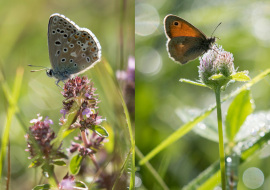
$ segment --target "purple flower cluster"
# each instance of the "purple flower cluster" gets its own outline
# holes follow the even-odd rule
[[[72,142],[71,146],[68,150],[71,154],[76,152],[85,159],[87,157],[91,159],[95,166],[97,171],[99,170],[99,166],[96,160],[95,155],[102,146],[108,136],[108,134],[105,128],[99,125],[104,119],[98,115],[97,106],[98,102],[97,95],[94,93],[96,89],[93,87],[93,83],[85,77],[76,77],[68,80],[64,85],[62,93],[65,98],[63,102],[63,109],[59,112],[63,114],[60,120],[60,127],[68,124],[67,128],[71,129],[78,128],[80,129],[80,135],[75,138],[76,142]],[[42,166],[43,172],[46,173],[55,178],[53,165],[58,165],[63,166],[66,164],[63,158],[68,158],[65,154],[60,151],[61,145],[58,145],[66,138],[60,135],[57,138],[51,127],[53,121],[45,117],[44,122],[39,114],[38,118],[30,121],[34,125],[29,128],[29,133],[25,136],[27,140],[27,147],[26,151],[30,152],[30,159],[33,159],[32,166],[33,167],[44,165]],[[75,181],[75,177],[67,175],[60,183],[55,179],[60,189],[73,189],[76,187],[82,187],[83,183],[81,182]],[[61,128],[58,133],[66,131],[66,128]],[[55,144],[52,142],[55,138]],[[78,167],[73,165],[74,168]]]
[[[29,133],[26,134],[25,137],[27,141],[27,147],[26,151],[30,152],[30,156],[29,159],[35,159],[36,165],[42,164],[44,160],[51,162],[54,159],[60,158],[63,154],[59,149],[60,147],[56,150],[53,149],[53,145],[51,143],[52,140],[55,139],[55,134],[49,125],[53,124],[52,120],[48,119],[48,117],[46,117],[43,122],[41,118],[43,117],[38,114],[38,118],[32,120],[29,122],[34,124],[33,125],[29,127]]]
[[[96,133],[92,133],[91,136],[87,131],[86,135],[87,139],[91,139],[90,140],[87,144],[88,145],[82,145],[82,144],[78,142],[72,142],[71,147],[67,150],[71,153],[73,153],[77,151],[79,152],[81,156],[84,156],[96,153],[103,145],[104,141],[105,143],[105,138],[100,136]],[[75,139],[77,141],[82,141],[82,137],[83,136],[79,135],[73,139]]]
[[[85,130],[86,128],[91,129],[93,125],[98,125],[103,121],[96,110],[98,108],[97,105],[98,102],[97,95],[93,93],[97,90],[93,87],[93,83],[89,81],[86,77],[79,77],[77,76],[76,78],[70,79],[65,83],[62,94],[66,98],[63,102],[63,109],[59,112],[63,114],[63,119],[67,113],[69,113],[73,111],[77,111],[77,116],[76,123],[73,124],[73,127],[80,127],[81,130]]]

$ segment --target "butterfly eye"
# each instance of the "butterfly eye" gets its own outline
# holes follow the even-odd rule
[[[176,20],[173,24],[176,26],[180,25],[179,24],[178,20],[177,22]]]
[[[52,69],[46,71],[47,76],[52,77],[53,76],[53,72]]]

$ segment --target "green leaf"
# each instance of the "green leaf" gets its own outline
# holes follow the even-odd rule
[[[75,121],[77,117],[75,116],[77,116],[77,112],[76,107],[77,109],[77,104],[73,104],[72,108],[71,109],[76,111],[74,111],[70,112],[66,117],[67,119],[65,123],[61,126],[60,130],[59,130],[56,138],[52,140],[51,144],[53,145],[53,148],[58,149],[64,139],[69,133],[67,133],[67,132],[69,128]]]
[[[80,189],[82,189],[83,190],[83,189],[87,190],[88,188],[86,184],[81,181],[75,181],[75,187],[80,187]]]
[[[232,75],[231,76],[233,80],[238,81],[249,81],[250,79],[250,77],[248,75],[248,71],[241,71],[243,72],[238,72]]]
[[[79,155],[74,155],[76,156],[73,156],[71,160],[69,165],[69,169],[71,174],[75,175],[79,172],[81,165],[82,159],[83,157]]]
[[[101,126],[97,125],[96,124],[93,128],[95,129],[93,129],[99,136],[104,137],[108,137],[109,135],[105,128]]]
[[[189,83],[190,84],[204,87],[207,87],[210,88],[204,84],[200,82],[190,81],[192,80],[181,78],[183,79],[178,80],[181,82]]]
[[[229,141],[234,141],[234,139],[240,128],[246,119],[247,116],[253,112],[254,104],[253,106],[253,101],[250,95],[250,90],[245,90],[237,95],[231,104],[228,110],[225,123],[226,129],[226,134]]]
[[[33,188],[33,190],[47,190],[51,189],[50,186],[51,188],[50,184],[44,184],[42,185],[38,185]]]
[[[56,158],[60,160],[63,159],[69,159],[69,158],[65,153],[61,152],[59,152],[58,154],[57,152]]]
[[[52,162],[56,165],[61,166],[66,166],[66,165],[65,161],[58,159],[60,160],[55,160]]]
[[[34,168],[39,166],[43,163],[39,162],[37,162],[36,160],[32,162],[28,167],[29,168]]]
[[[218,74],[214,75],[208,78],[211,80],[220,80],[227,79],[227,77],[226,77],[222,74]]]

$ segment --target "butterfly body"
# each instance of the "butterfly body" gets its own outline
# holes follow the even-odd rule
[[[57,84],[61,81],[63,81],[73,76],[84,72],[92,67],[100,60],[101,54],[101,47],[98,40],[95,36],[89,29],[85,28],[81,28],[74,23],[63,15],[57,13],[50,16],[48,27],[48,45],[50,61],[53,69],[47,70],[47,75],[50,77],[54,77],[58,79]]]
[[[168,39],[167,44],[167,50],[171,58],[175,61],[177,61],[183,64],[195,59],[210,49],[215,41],[214,37],[207,38],[205,34],[188,22],[181,18],[177,16],[171,15],[167,15],[164,20],[165,32]]]

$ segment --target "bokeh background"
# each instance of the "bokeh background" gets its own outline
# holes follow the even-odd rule
[[[126,70],[129,58],[134,56],[134,1],[104,0],[95,1],[93,0],[86,1],[82,0],[75,1],[69,0],[54,1],[50,0],[27,0],[25,1],[16,0],[12,1],[0,1],[0,56],[1,84],[7,84],[10,90],[12,89],[16,71],[19,67],[23,74],[22,87],[20,92],[17,106],[22,117],[22,121],[28,128],[30,119],[36,118],[39,112],[43,117],[47,116],[54,121],[54,130],[59,131],[58,120],[61,116],[60,111],[62,104],[63,97],[60,93],[61,89],[55,85],[55,79],[47,77],[45,71],[31,73],[28,64],[50,67],[47,43],[47,31],[49,18],[52,13],[59,13],[64,15],[73,21],[79,26],[89,28],[95,35],[98,39],[102,47],[102,62],[97,64],[94,68],[85,73],[95,84],[100,101],[99,106],[99,114],[108,120],[103,124],[110,134],[110,141],[106,147],[109,152],[118,147],[119,158],[118,163],[122,163],[126,157],[130,147],[130,141],[125,117],[119,92],[121,92],[115,76],[116,70]],[[32,189],[40,177],[40,170],[28,169],[30,162],[28,153],[24,151],[26,148],[25,133],[25,129],[14,114],[10,128],[11,160],[11,189]],[[1,123],[0,134],[0,139],[2,139],[3,132],[6,121],[7,111],[9,107],[1,85],[0,94],[0,119]],[[2,182],[5,186],[6,167],[3,170]],[[60,178],[66,174],[67,169],[63,169],[59,174]],[[72,136],[64,144],[67,148]],[[60,82],[60,87],[64,84]]]
[[[163,20],[167,14],[173,14],[181,17],[190,22],[210,37],[217,25],[222,22],[213,35],[221,39],[216,42],[226,50],[234,54],[234,65],[239,71],[248,70],[251,78],[270,67],[270,1],[239,0],[235,1],[209,0],[148,0],[144,1],[135,0],[135,32],[136,66],[136,145],[145,155],[168,136],[180,127],[183,123],[179,116],[179,111],[189,108],[205,109],[216,102],[213,92],[209,89],[179,82],[180,77],[192,80],[198,80],[198,72],[199,60],[197,59],[185,65],[179,65],[170,59],[166,50],[166,43],[167,39],[164,33]],[[179,189],[188,183],[219,158],[218,144],[201,137],[193,132],[191,132],[155,156],[150,162],[170,189]],[[253,186],[253,189],[269,189],[270,185],[270,166],[269,149],[266,148],[239,168],[239,189],[250,189],[252,188],[243,182],[243,174],[251,167],[255,167],[264,174],[262,184]],[[250,88],[256,106],[255,111],[270,110],[269,95],[270,91],[269,77]],[[137,180],[138,189],[160,189],[153,177],[145,167],[138,165]],[[242,83],[233,83],[222,95],[228,94],[237,88]],[[224,116],[230,102],[230,100],[222,105]],[[269,156],[261,156],[262,153]],[[214,110],[213,117],[216,114]]]

